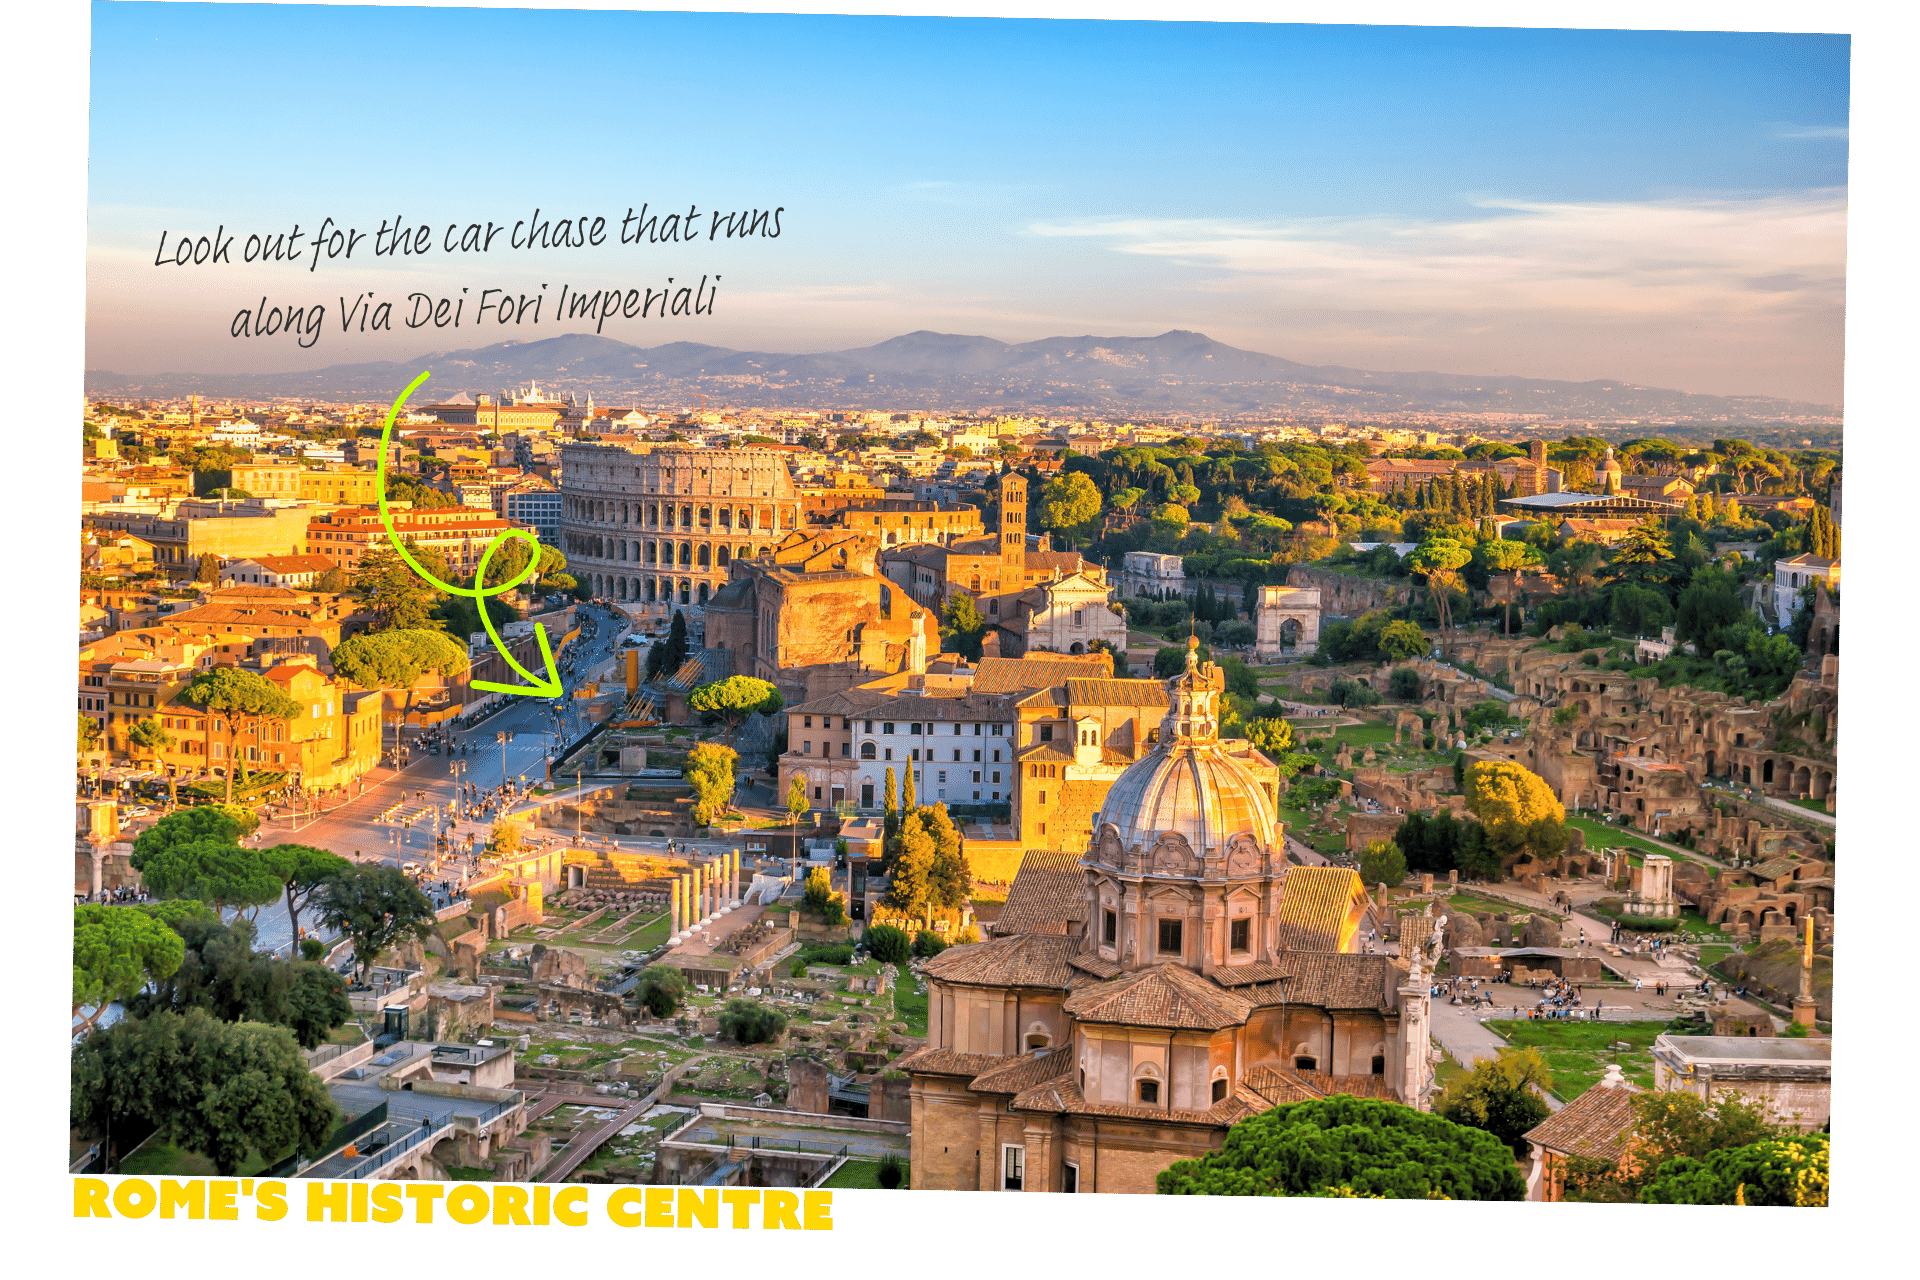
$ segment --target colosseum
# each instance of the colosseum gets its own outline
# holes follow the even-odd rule
[[[599,599],[620,603],[637,615],[669,616],[673,608],[686,607],[689,622],[696,622],[709,597],[728,581],[731,560],[767,554],[778,540],[801,525],[801,498],[782,454],[765,448],[698,449],[677,445],[619,445],[572,442],[561,447],[563,513],[561,534],[571,573]]]

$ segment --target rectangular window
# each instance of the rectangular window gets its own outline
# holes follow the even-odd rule
[[[972,781],[977,784],[981,781],[981,771],[972,771]]]
[[[1104,910],[1103,915],[1103,942],[1108,945],[1114,945],[1117,940],[1117,913],[1111,910]]]
[[[973,752],[973,762],[980,762],[982,758],[982,751],[976,748]]]
[[[937,772],[937,782],[943,784],[947,781],[947,772],[943,770]]]
[[[893,759],[891,746],[883,749],[883,759],[890,761]]]
[[[1053,740],[1053,726],[1049,725],[1041,725],[1039,731],[1039,741],[1044,742],[1049,742]]]
[[[1038,825],[1038,834],[1044,837],[1047,833],[1046,823],[1043,822]]]
[[[812,754],[812,745],[810,739],[802,742],[803,754]]]
[[[1037,804],[1043,806],[1046,804],[1047,794],[1044,790],[1038,793],[1038,797]]]
[[[1183,928],[1181,919],[1160,919],[1157,923],[1157,951],[1163,954],[1178,955],[1182,953]]]
[[[809,729],[813,728],[813,719],[811,715],[803,717],[803,727]]]
[[[920,722],[913,722],[910,726],[910,734],[913,736],[918,736],[921,734],[922,726]]]
[[[1001,771],[992,771],[992,781],[998,784],[1001,780]]]
[[[874,800],[874,787],[872,783],[863,783],[861,793],[861,808],[873,808]]]
[[[1230,921],[1230,949],[1235,952],[1246,952],[1250,950],[1250,920],[1242,918]]]
[[[844,740],[841,744],[841,753],[843,757],[851,757],[851,743]]]
[[[1018,1191],[1023,1189],[1024,1173],[1024,1146],[1006,1144],[1003,1148],[1003,1190]]]
[[[883,722],[882,729],[883,736],[890,736],[894,734],[895,730],[894,722]]]
[[[996,748],[993,752],[993,762],[1000,762],[1001,758],[1001,751]]]
[[[1004,726],[996,723],[991,726],[990,731],[991,736],[1002,736]]]
[[[1077,1164],[1065,1163],[1062,1170],[1061,1193],[1078,1193],[1078,1186],[1079,1170]]]
[[[1137,1085],[1139,1101],[1144,1104],[1157,1104],[1159,1085],[1156,1080],[1140,1080]]]

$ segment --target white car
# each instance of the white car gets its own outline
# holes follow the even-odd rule
[[[152,811],[148,806],[142,805],[125,806],[120,809],[120,817],[125,818],[131,818],[144,817],[150,815]]]

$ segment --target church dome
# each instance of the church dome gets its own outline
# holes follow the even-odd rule
[[[1273,849],[1281,835],[1273,804],[1252,768],[1219,740],[1215,704],[1224,684],[1223,674],[1212,663],[1201,669],[1197,660],[1198,640],[1190,638],[1186,672],[1168,682],[1169,706],[1155,750],[1123,772],[1113,784],[1091,827],[1096,846],[1105,843],[1110,825],[1122,851],[1151,850],[1169,833],[1183,838],[1195,857],[1220,857],[1235,837],[1248,834],[1259,850]]]

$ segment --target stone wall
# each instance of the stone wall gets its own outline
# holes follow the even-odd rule
[[[1356,617],[1370,610],[1389,607],[1406,602],[1410,588],[1407,582],[1357,577],[1304,565],[1294,565],[1289,570],[1285,585],[1298,588],[1315,588],[1319,590],[1322,616]]]

